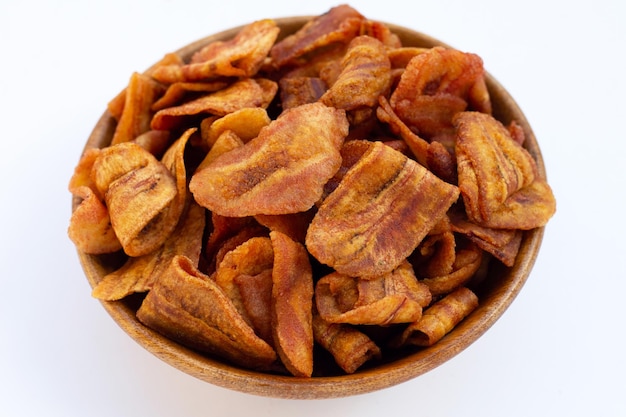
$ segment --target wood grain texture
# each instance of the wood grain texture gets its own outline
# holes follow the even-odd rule
[[[215,385],[251,394],[270,397],[296,399],[316,399],[342,397],[366,393],[393,386],[417,377],[431,370],[460,353],[488,330],[505,311],[517,296],[529,276],[541,245],[544,228],[525,232],[519,254],[513,267],[492,268],[487,278],[477,292],[480,300],[480,306],[450,333],[432,347],[416,350],[402,354],[374,367],[365,367],[351,375],[332,375],[307,378],[273,375],[242,369],[225,363],[217,359],[199,354],[172,341],[143,326],[134,315],[141,300],[133,297],[113,302],[102,302],[103,307],[125,332],[147,350],[165,362],[190,375]],[[514,119],[522,126],[526,135],[525,146],[536,159],[540,175],[545,176],[545,169],[539,146],[528,122],[515,101],[491,75],[487,74],[486,81],[493,103],[494,115],[505,124]],[[120,266],[120,260],[112,256],[95,256],[79,252],[79,258],[89,283],[93,287],[108,273]],[[114,120],[106,110],[86,142],[85,150],[96,147],[101,148],[110,144],[114,128]],[[432,47],[438,45],[449,46],[433,38],[406,28],[388,24],[406,46]],[[242,27],[237,27],[196,41],[176,51],[184,58],[189,58],[193,52],[214,41],[232,38]],[[298,29],[309,17],[298,17],[275,19],[282,30],[281,37]],[[72,201],[72,211],[77,207],[79,200],[75,197]]]

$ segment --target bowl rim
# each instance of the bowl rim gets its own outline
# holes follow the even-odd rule
[[[393,361],[357,371],[353,374],[334,376],[317,376],[310,378],[276,375],[252,371],[225,363],[187,348],[146,327],[137,320],[134,310],[122,301],[100,301],[105,310],[126,333],[148,351],[163,361],[185,373],[211,384],[244,393],[268,397],[291,399],[321,399],[345,397],[363,394],[397,385],[426,373],[456,356],[476,341],[500,318],[520,292],[530,273],[540,249],[545,227],[525,231],[515,264],[510,268],[506,268],[497,288],[492,289],[480,302],[478,307],[452,331],[431,348],[425,348]],[[499,105],[494,107],[494,116],[506,124],[514,119],[520,124],[526,135],[525,147],[535,159],[540,177],[546,178],[545,167],[539,146],[527,119],[513,98],[493,76],[486,72],[486,82],[493,101]],[[430,36],[412,29],[391,23],[382,22],[399,36],[404,46],[417,46],[430,47],[437,46],[452,47]],[[114,129],[114,120],[106,109],[92,131],[83,149],[83,153],[92,148],[108,146]],[[246,25],[242,25],[207,36],[174,51],[184,58],[190,57],[193,52],[213,41],[230,39]],[[79,260],[92,289],[107,270],[96,256],[78,251]],[[293,32],[313,16],[294,16],[273,19],[281,28],[281,36]],[[79,197],[72,197],[72,212],[80,202]]]

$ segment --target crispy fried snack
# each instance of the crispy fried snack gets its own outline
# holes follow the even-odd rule
[[[244,143],[238,135],[231,130],[227,130],[222,133],[219,136],[215,141],[215,143],[211,146],[209,151],[196,169],[196,171],[200,171],[211,164],[214,161],[221,155],[244,145]]]
[[[163,109],[157,112],[151,120],[151,128],[157,130],[171,130],[177,127],[191,116],[206,114],[221,116],[249,107],[261,107],[266,108],[274,98],[278,87],[276,83],[270,80],[262,78],[253,79],[247,78],[236,82],[223,89],[177,106]]]
[[[358,36],[351,41],[341,62],[341,72],[332,86],[319,100],[323,103],[332,107],[348,110],[353,110],[365,107],[372,108],[377,105],[379,96],[386,94],[389,90],[391,81],[390,64],[384,45],[377,39],[367,36]]]
[[[510,267],[514,264],[522,239],[523,231],[515,229],[497,229],[481,226],[475,223],[469,221],[465,212],[460,210],[452,210],[448,213],[451,220],[451,226],[453,231],[464,235],[483,250],[491,254],[505,265]]]
[[[391,272],[374,279],[366,279],[356,278],[334,272],[322,278],[317,282],[315,290],[316,307],[321,317],[329,323],[341,323],[365,325],[387,325],[397,323],[409,323],[418,320],[422,314],[422,309],[430,303],[432,298],[428,287],[418,281],[409,262],[405,261]]]
[[[439,296],[447,294],[460,287],[465,285],[472,279],[482,263],[483,257],[483,251],[476,245],[471,242],[469,242],[461,247],[457,247],[454,253],[453,258],[454,262],[451,264],[448,272],[441,271],[439,274],[431,270],[431,274],[424,275],[420,281],[428,287],[433,296]]]
[[[82,199],[80,205],[73,211],[70,221],[68,232],[69,237],[76,246],[78,250],[91,254],[102,254],[116,252],[122,248],[121,244],[114,231],[108,211],[105,205],[90,187],[86,186],[80,186],[72,189],[73,195]]]
[[[380,348],[366,335],[352,326],[343,324],[330,323],[322,319],[314,310],[313,317],[313,324],[314,338],[315,342],[328,351],[334,358],[337,364],[348,374],[352,374],[366,362],[373,359],[380,359],[382,355]]]
[[[335,43],[341,43],[346,44],[359,34],[361,29],[361,24],[364,18],[359,12],[347,5],[341,5],[330,9],[327,13],[313,18],[298,31],[278,42],[270,49],[270,56],[275,66],[280,67],[290,64],[297,64],[299,59],[316,50],[327,47]]]
[[[160,97],[152,104],[151,109],[156,112],[163,109],[181,104],[190,93],[209,93],[218,91],[228,86],[227,81],[214,81],[212,82],[176,82],[168,86],[164,94]]]
[[[423,53],[417,55],[409,61],[397,87],[392,94],[389,100],[392,108],[407,125],[421,136],[428,139],[441,135],[453,130],[452,119],[455,114],[468,108],[469,103],[480,102],[482,107],[473,110],[491,113],[490,99],[483,97],[487,91],[484,87],[484,71],[481,57],[474,54],[467,53],[441,47],[434,47]],[[477,93],[479,98],[473,99]]]
[[[273,231],[270,236],[274,251],[274,265],[272,273],[272,324],[275,346],[280,358],[287,369],[295,376],[311,377],[313,369],[313,333],[312,324],[313,286],[312,270],[307,252],[304,246],[279,232]]]
[[[442,338],[448,333],[460,322],[472,312],[478,305],[478,299],[472,291],[464,287],[457,289],[440,300],[424,311],[423,317],[406,328],[398,340],[393,343],[397,346],[408,345],[427,346],[431,346]]]
[[[116,121],[119,122],[125,107],[126,97],[128,86],[117,95],[106,105],[109,112]],[[168,65],[183,65],[183,60],[177,53],[167,53],[160,61],[147,71],[146,70],[145,75],[150,76],[158,67]]]
[[[150,253],[163,244],[176,226],[182,208],[177,205],[173,213],[169,210],[178,193],[176,180],[167,167],[138,145],[131,142],[126,142],[103,149],[95,160],[92,170],[92,178],[100,194],[104,196],[114,230],[125,252],[130,256],[140,256]]]
[[[161,66],[155,69],[152,75],[155,79],[164,83],[189,82],[210,80],[221,77],[254,77],[262,65],[280,30],[272,19],[265,19],[248,24],[230,41],[219,41],[209,44],[193,55],[190,63],[185,65],[177,65]]]
[[[220,136],[227,131],[231,131],[245,143],[256,137],[262,128],[268,125],[271,121],[265,108],[261,107],[246,107],[212,121],[212,123],[205,125],[202,134],[203,140],[208,147],[212,147]]]
[[[252,217],[247,217],[237,218],[222,216],[210,211],[210,220],[207,226],[207,238],[204,244],[204,256],[209,264],[213,266],[206,271],[210,275],[215,271],[216,265],[216,255],[224,247],[226,242],[246,229],[254,229],[257,225],[255,221]],[[249,237],[239,240],[237,244],[231,247],[228,247],[227,251],[231,250],[251,237],[258,236],[254,233],[248,235]]]
[[[108,301],[119,300],[133,293],[146,292],[151,289],[156,279],[165,272],[174,257],[178,255],[185,256],[193,266],[198,267],[202,243],[202,236],[205,224],[205,210],[189,198],[189,204],[177,227],[163,245],[151,253],[141,256],[128,258],[122,267],[106,275],[93,289],[92,296],[99,299]]]
[[[433,141],[429,142],[420,137],[411,130],[395,113],[388,101],[384,96],[380,96],[377,111],[377,116],[380,121],[388,124],[393,132],[401,137],[411,151],[414,158],[422,165],[447,182],[455,185],[457,176],[456,169],[456,161],[450,151],[438,141]]]
[[[147,295],[137,313],[138,319],[147,326],[171,339],[204,352],[220,356],[234,363],[247,368],[267,370],[272,368],[277,358],[275,350],[255,334],[253,330],[240,315],[230,300],[214,282],[194,267],[192,262],[182,256],[175,256],[164,274],[159,276],[152,289]]]
[[[530,154],[515,141],[511,137],[508,130],[492,116],[477,112],[463,112],[456,115],[454,121],[457,131],[456,149],[459,184],[468,218],[481,226],[502,229],[516,229],[527,230],[543,226],[555,212],[556,206],[554,197],[550,188],[546,181],[538,177],[536,163]]]
[[[350,276],[375,277],[392,271],[413,251],[428,232],[445,214],[448,209],[456,200],[459,194],[457,187],[443,182],[419,164],[380,142],[372,142],[368,149],[354,166],[347,172],[338,186],[322,203],[307,232],[306,243],[308,251],[321,262],[330,266],[339,272]]]
[[[188,194],[187,189],[187,168],[185,162],[185,152],[188,142],[192,136],[197,132],[197,128],[193,127],[186,130],[179,139],[178,139],[168,148],[161,161],[164,166],[168,169],[174,178],[176,183],[177,193],[168,210],[168,217],[173,221],[177,221],[183,209],[187,199]]]
[[[327,107],[320,103],[300,106],[284,113],[260,132],[259,136],[244,145],[225,154],[193,175],[189,187],[195,198],[201,205],[222,215],[238,217],[260,214],[281,214],[294,213],[308,210],[321,196],[324,184],[337,170],[341,162],[339,149],[348,131],[348,124],[343,111]]]
[[[93,166],[100,153],[100,149],[90,149],[85,152],[78,163],[70,180],[68,189],[76,198],[80,198],[81,202],[71,215],[68,235],[77,248],[85,253],[94,254],[112,253],[121,249],[121,244],[112,227],[109,214],[105,204],[91,176]]]
[[[272,269],[266,269],[255,275],[251,275],[241,274],[234,277],[234,283],[238,288],[241,299],[241,303],[246,312],[248,319],[257,335],[269,344],[270,346],[275,347],[273,336],[272,323],[272,289],[273,285],[272,276]]]
[[[236,282],[237,277],[242,275],[249,276],[255,276],[273,268],[274,258],[272,243],[268,237],[252,237],[224,255],[223,259],[217,264],[217,269],[214,278],[216,283],[231,301],[242,317],[247,322],[252,326],[253,322],[249,316],[241,295],[240,286]]]
[[[153,116],[153,112],[151,108],[154,103],[164,92],[164,87],[147,75],[136,73],[133,74],[125,91],[125,99],[123,109],[120,115],[111,143],[113,145],[130,141],[150,129],[150,122]]]

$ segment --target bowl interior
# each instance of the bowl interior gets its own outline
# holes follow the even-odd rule
[[[142,300],[140,295],[132,296],[120,301],[101,303],[106,310],[122,329],[147,350],[169,364],[188,374],[212,384],[246,393],[272,397],[300,399],[329,398],[361,394],[392,386],[416,377],[429,371],[458,354],[481,336],[503,314],[522,288],[531,270],[540,247],[544,229],[540,228],[525,232],[515,266],[508,268],[493,264],[487,278],[476,291],[480,301],[479,307],[445,337],[432,347],[400,352],[373,366],[365,366],[352,375],[337,374],[330,370],[328,374],[311,378],[300,378],[262,373],[239,368],[212,357],[198,353],[164,337],[141,324],[134,315]],[[487,74],[486,79],[493,105],[495,117],[506,124],[513,120],[520,124],[526,135],[525,146],[536,159],[540,175],[545,177],[545,168],[537,141],[523,113],[510,95],[491,75]],[[78,252],[79,258],[89,283],[93,288],[106,274],[120,267],[120,259],[114,255],[96,256]],[[115,121],[106,111],[97,123],[85,146],[85,150],[92,148],[101,148],[109,145],[115,128]],[[388,24],[406,46],[432,47],[437,45],[448,46],[440,41],[415,31],[392,24]],[[214,41],[230,39],[242,28],[238,27],[201,39],[177,51],[182,56],[186,58],[203,46]],[[281,36],[296,32],[309,16],[275,19],[281,29]],[[80,203],[75,197],[72,202],[72,210]]]

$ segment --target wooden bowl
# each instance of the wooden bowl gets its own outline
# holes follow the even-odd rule
[[[349,396],[366,393],[393,386],[424,374],[458,354],[479,338],[502,315],[518,294],[528,277],[540,248],[544,230],[540,228],[525,233],[514,267],[492,267],[487,278],[477,291],[480,301],[480,306],[450,333],[432,347],[419,349],[387,360],[382,364],[371,367],[364,367],[352,375],[335,375],[300,378],[262,373],[244,369],[228,364],[218,359],[198,353],[162,336],[141,324],[134,315],[142,298],[131,297],[115,302],[102,302],[103,306],[120,327],[147,350],[167,363],[190,375],[215,385],[251,394],[272,397],[296,399],[317,399]],[[525,147],[536,159],[540,175],[545,177],[545,169],[539,147],[529,124],[519,107],[508,93],[491,75],[487,74],[486,80],[493,104],[494,116],[505,124],[515,119],[522,127],[526,135]],[[113,257],[79,253],[79,258],[90,285],[94,287],[104,276],[119,266]],[[101,148],[110,144],[115,124],[114,119],[106,111],[97,123],[86,144],[85,150],[96,147]],[[435,39],[415,31],[392,24],[388,24],[406,46],[434,47],[438,45],[449,46]],[[183,58],[189,58],[193,52],[210,42],[232,38],[242,27],[237,27],[199,40],[177,51]],[[295,32],[310,18],[308,16],[275,19],[281,29],[281,36]],[[73,198],[72,209],[77,207],[80,200]]]

